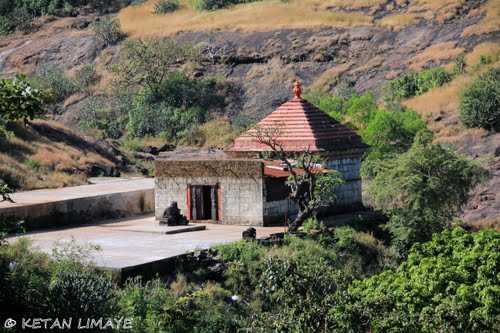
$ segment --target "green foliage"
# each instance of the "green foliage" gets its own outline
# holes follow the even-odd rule
[[[129,282],[119,294],[118,301],[122,316],[133,319],[134,326],[132,332],[142,333],[167,332],[186,333],[197,332],[201,333],[218,332],[235,332],[238,327],[237,319],[239,311],[239,306],[228,301],[230,294],[225,290],[217,286],[209,284],[195,291],[186,290],[179,295],[170,290],[159,280],[155,280],[143,284],[140,280],[136,279]]]
[[[466,54],[462,53],[455,58],[455,62],[453,72],[455,75],[464,74],[466,71],[467,64],[466,62],[465,55]]]
[[[41,90],[46,91],[50,94],[52,101],[58,103],[64,101],[68,97],[78,91],[78,87],[73,80],[69,78],[61,68],[50,66],[43,66],[30,78],[30,82],[36,87]]]
[[[108,103],[105,99],[95,96],[91,96],[86,102],[82,110],[82,118],[79,124],[81,128],[85,130],[90,129],[96,129],[101,131],[104,137],[108,138],[117,139],[121,137],[126,127],[128,120],[128,116],[124,115],[124,111],[120,109],[120,106],[116,106],[112,103]]]
[[[181,63],[192,61],[197,61],[199,56],[199,50],[188,44],[183,44],[171,38],[150,38],[141,40],[130,40],[124,43],[120,56],[119,64],[113,68],[117,80],[120,85],[126,88],[137,86],[143,87],[147,87],[152,94],[159,95],[159,91],[164,87],[164,81],[168,80],[171,74],[178,71],[175,66]]]
[[[0,180],[0,198],[1,198],[0,202],[7,201],[12,201],[12,200],[10,196],[13,192],[13,191],[8,185],[3,182],[3,180]]]
[[[97,39],[105,45],[107,46],[111,46],[116,44],[122,40],[127,36],[122,32],[120,24],[118,20],[110,18],[102,18],[93,25],[93,30],[95,34]]]
[[[343,99],[334,95],[313,94],[308,97],[311,102],[338,121],[346,123],[358,131],[364,141],[371,146],[371,152],[365,164],[370,164],[374,160],[404,152],[409,149],[416,134],[421,130],[426,128],[425,122],[421,118],[416,112],[400,107],[396,110],[388,110],[378,107],[374,94],[369,93],[362,95],[353,95],[347,99]],[[371,164],[365,168],[365,173],[371,173]]]
[[[217,83],[214,79],[204,79],[200,80],[190,79],[181,73],[173,73],[163,80],[162,86],[153,91],[146,88],[142,94],[138,95],[132,108],[129,113],[129,121],[128,126],[129,134],[136,137],[143,137],[147,135],[164,135],[167,139],[176,140],[187,136],[193,128],[206,121],[208,117],[208,109],[221,109],[225,104],[224,97],[218,94]]]
[[[88,64],[83,66],[77,70],[75,75],[74,82],[75,85],[79,91],[84,91],[88,92],[89,88],[93,85],[98,81],[99,77],[93,64]]]
[[[342,273],[321,260],[299,260],[295,258],[289,258],[282,256],[272,256],[265,260],[262,274],[259,284],[259,289],[262,299],[263,311],[255,316],[250,323],[250,332],[328,332],[335,331],[338,323],[329,316],[329,309],[343,302],[344,292],[349,282]]]
[[[423,94],[432,89],[443,85],[449,82],[453,79],[453,75],[449,73],[444,69],[440,67],[429,69],[419,72],[410,71],[391,81],[387,87],[388,91],[389,99],[404,99]]]
[[[58,272],[52,279],[49,289],[50,296],[54,301],[51,305],[51,310],[54,316],[65,318],[81,318],[85,320],[88,318],[107,318],[113,315],[112,301],[113,297],[113,284],[108,276],[89,270],[71,270]]]
[[[397,270],[389,270],[369,279],[356,283],[351,292],[356,300],[352,308],[358,310],[359,321],[367,323],[363,331],[385,332],[496,332],[500,327],[500,282],[497,269],[500,265],[500,233],[490,230],[473,233],[465,232],[461,228],[435,235],[430,243],[415,245],[407,259]]]
[[[39,90],[32,87],[25,77],[20,75],[12,79],[6,79],[0,80],[0,136],[6,133],[5,127],[9,122],[22,121],[29,121],[41,116],[45,113],[44,104],[47,99],[47,95]]]
[[[154,9],[154,13],[158,15],[164,14],[176,11],[179,7],[180,3],[179,4],[179,0],[158,0],[155,4]]]
[[[429,240],[433,233],[443,230],[466,202],[470,191],[487,176],[487,171],[448,148],[432,144],[430,135],[424,132],[419,135],[409,151],[393,159],[378,162],[376,175],[368,185],[367,190],[374,205],[391,216],[388,226],[394,238],[393,241],[403,257],[413,243]]]
[[[465,89],[461,94],[459,111],[461,120],[464,125],[468,127],[480,127],[489,130],[500,131],[500,68],[494,68],[483,74],[473,82],[471,86]]]
[[[373,148],[384,154],[389,153],[401,153],[406,151],[410,148],[417,133],[426,128],[426,124],[416,112],[409,110],[401,112],[390,112],[383,110],[378,110],[373,116],[361,134],[365,142]]]
[[[102,13],[110,9],[117,9],[127,5],[133,1],[129,0],[41,0],[1,0],[0,5],[0,34],[7,34],[13,32],[16,28],[25,31],[31,28],[33,19],[40,16],[45,15],[70,16],[74,14],[74,8],[86,6]]]
[[[345,105],[345,115],[347,116],[347,120],[354,128],[358,129],[364,129],[371,120],[378,108],[376,102],[374,95],[371,93],[367,93],[362,95],[355,95],[348,100]]]
[[[41,167],[41,166],[40,162],[32,159],[27,159],[29,160],[24,161],[24,164],[30,168],[34,171],[39,171]]]
[[[189,0],[189,4],[193,9],[202,11],[203,10],[215,10],[225,8],[234,5],[244,3],[248,3],[252,2],[261,1],[262,0]]]

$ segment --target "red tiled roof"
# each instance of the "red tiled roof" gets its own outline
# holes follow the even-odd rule
[[[308,150],[312,152],[336,152],[350,150],[365,150],[367,147],[362,141],[359,135],[353,130],[341,124],[305,100],[300,97],[300,90],[295,98],[281,106],[257,124],[257,128],[276,128],[278,133],[274,139],[281,144],[285,151],[294,152],[299,152]],[[259,141],[255,136],[256,131],[255,128],[248,131],[236,139],[233,144],[228,150],[230,152],[253,152],[270,151],[269,147]]]

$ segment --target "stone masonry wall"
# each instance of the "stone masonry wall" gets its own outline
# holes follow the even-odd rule
[[[357,158],[347,158],[349,159],[331,160],[326,164],[329,168],[337,170],[343,174],[345,182],[336,189],[337,201],[337,206],[349,206],[361,203],[362,201],[362,183],[360,173],[361,163],[361,159]]]
[[[263,177],[243,177],[239,178],[229,177],[158,177],[155,182],[156,210],[156,219],[160,218],[165,210],[172,201],[177,201],[183,215],[187,215],[187,193],[189,185],[214,185],[219,184],[222,195],[222,224],[252,225],[259,226],[263,225]]]

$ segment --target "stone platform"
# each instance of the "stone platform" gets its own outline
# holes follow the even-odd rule
[[[97,266],[110,270],[114,273],[116,279],[123,282],[126,278],[138,275],[149,277],[176,269],[173,259],[184,254],[203,249],[207,249],[215,245],[237,241],[242,238],[242,232],[248,227],[211,224],[194,224],[199,227],[205,227],[205,230],[184,233],[166,234],[167,231],[178,230],[185,227],[175,227],[159,226],[153,216],[116,220],[103,223],[72,228],[29,233],[19,237],[25,237],[31,240],[34,247],[50,254],[53,248],[69,244],[81,246],[86,244],[99,246],[100,250],[91,255]],[[276,228],[257,228],[257,238],[266,237],[273,233],[285,231],[283,227]],[[15,241],[18,237],[10,237],[9,241]]]
[[[95,184],[57,189],[13,193],[12,198],[16,203],[0,202],[0,217],[12,217],[25,221],[26,230],[33,230],[51,227],[57,227],[87,223],[106,219],[147,214],[154,212],[154,179],[139,178],[135,179],[113,179],[98,179]]]

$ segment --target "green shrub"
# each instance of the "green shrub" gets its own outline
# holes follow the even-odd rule
[[[45,317],[49,311],[49,303],[50,297],[49,286],[51,274],[51,262],[48,255],[32,251],[29,241],[24,238],[14,243],[0,246],[0,306],[5,317],[17,320],[24,318]]]
[[[390,160],[380,161],[376,168],[378,172],[368,185],[367,190],[371,200],[375,207],[382,210],[390,216],[388,227],[393,237],[393,243],[403,258],[414,242],[429,241],[433,233],[439,232],[449,225],[453,218],[457,216],[461,208],[468,200],[470,191],[479,183],[485,179],[487,174],[486,170],[452,150],[438,145],[432,144],[430,135],[424,132],[418,135],[413,145],[409,151]]]
[[[119,292],[118,301],[122,316],[133,319],[133,332],[141,333],[146,332],[166,332],[187,333],[194,332],[205,333],[228,332],[237,332],[240,327],[236,318],[242,315],[241,306],[230,301],[231,293],[213,284],[208,284],[194,291],[190,288],[186,289],[178,295],[168,288],[158,279],[144,284],[138,278],[127,283],[126,287]]]
[[[68,77],[65,73],[63,69],[57,67],[49,66],[44,66],[37,70],[37,71],[30,79],[33,85],[41,89],[50,93],[51,97],[54,102],[61,102],[65,100],[65,99],[78,91],[78,89],[73,80]]]
[[[114,45],[118,43],[125,38],[126,35],[122,32],[120,24],[118,20],[110,18],[102,18],[93,25],[93,30],[97,39],[101,42],[106,46],[110,46]]]
[[[416,112],[410,110],[406,110],[401,112],[390,112],[383,110],[378,110],[368,123],[366,127],[361,133],[364,141],[379,152],[384,154],[391,153],[401,153],[406,151],[410,148],[417,133],[426,128],[426,124]]]
[[[35,88],[28,82],[24,76],[17,76],[13,79],[6,79],[0,80],[0,135],[5,129],[3,126],[10,122],[32,120],[43,115],[45,112],[44,105],[47,100],[47,95],[41,91]]]
[[[459,108],[460,118],[463,124],[468,127],[480,127],[489,130],[500,131],[500,68],[496,68],[490,70],[482,75],[472,83],[472,85],[464,90],[461,95]]]
[[[209,110],[221,110],[225,104],[225,98],[218,94],[217,83],[214,79],[197,80],[188,78],[183,73],[172,73],[161,85],[154,90],[146,89],[136,97],[134,104],[129,113],[129,122],[127,127],[131,135],[137,137],[143,137],[147,135],[155,136],[161,134],[171,140],[179,140],[185,137],[189,131],[201,124],[207,120]]]
[[[0,179],[0,198],[1,198],[0,202],[7,201],[12,201],[11,197],[10,196],[13,192],[13,190],[7,185],[9,184],[5,184],[3,180]],[[0,231],[0,233],[2,232],[4,231]]]
[[[93,85],[97,82],[99,78],[94,65],[92,64],[88,64],[83,66],[77,70],[75,75],[74,82],[75,85],[79,91],[88,91],[89,87]]]
[[[440,67],[431,69],[425,70],[418,74],[418,80],[417,84],[418,88],[415,95],[421,95],[429,91],[434,88],[439,87],[449,82],[453,79],[453,75],[449,74],[447,71]]]
[[[39,171],[41,167],[41,166],[40,162],[35,160],[29,159],[25,161],[24,164],[34,171]]]
[[[443,85],[449,82],[453,79],[453,75],[449,73],[444,69],[440,67],[424,70],[418,73],[413,71],[410,71],[389,82],[387,89],[388,89],[389,100],[394,99],[405,99],[423,94],[432,89]]]
[[[179,0],[158,0],[155,4],[154,9],[154,13],[158,15],[164,14],[176,11],[179,7]]]
[[[339,323],[328,315],[333,306],[343,303],[344,295],[349,282],[341,272],[334,269],[326,263],[320,260],[299,260],[282,256],[270,256],[265,262],[259,285],[259,292],[262,298],[262,312],[258,313],[249,323],[250,332],[336,332]]]
[[[234,5],[244,3],[248,3],[252,2],[261,1],[262,0],[189,0],[189,3],[192,8],[196,10],[215,10],[225,8]]]
[[[418,75],[415,71],[410,71],[406,73],[389,82],[388,88],[392,98],[399,99],[404,99],[412,97],[416,95],[418,90]]]
[[[493,332],[498,331],[500,319],[500,283],[496,268],[500,266],[500,233],[493,230],[471,233],[458,229],[435,235],[429,243],[416,245],[410,253],[407,260],[396,270],[389,270],[366,280],[356,283],[350,292],[354,297],[353,306],[347,309],[356,309],[358,322],[365,323],[365,328],[358,331],[389,332]],[[346,308],[342,307],[338,311],[345,313]]]
[[[50,284],[51,310],[53,315],[57,317],[68,318],[81,318],[82,320],[100,318],[108,318],[112,316],[113,312],[113,285],[109,277],[91,270],[78,270],[74,270],[58,272]]]

